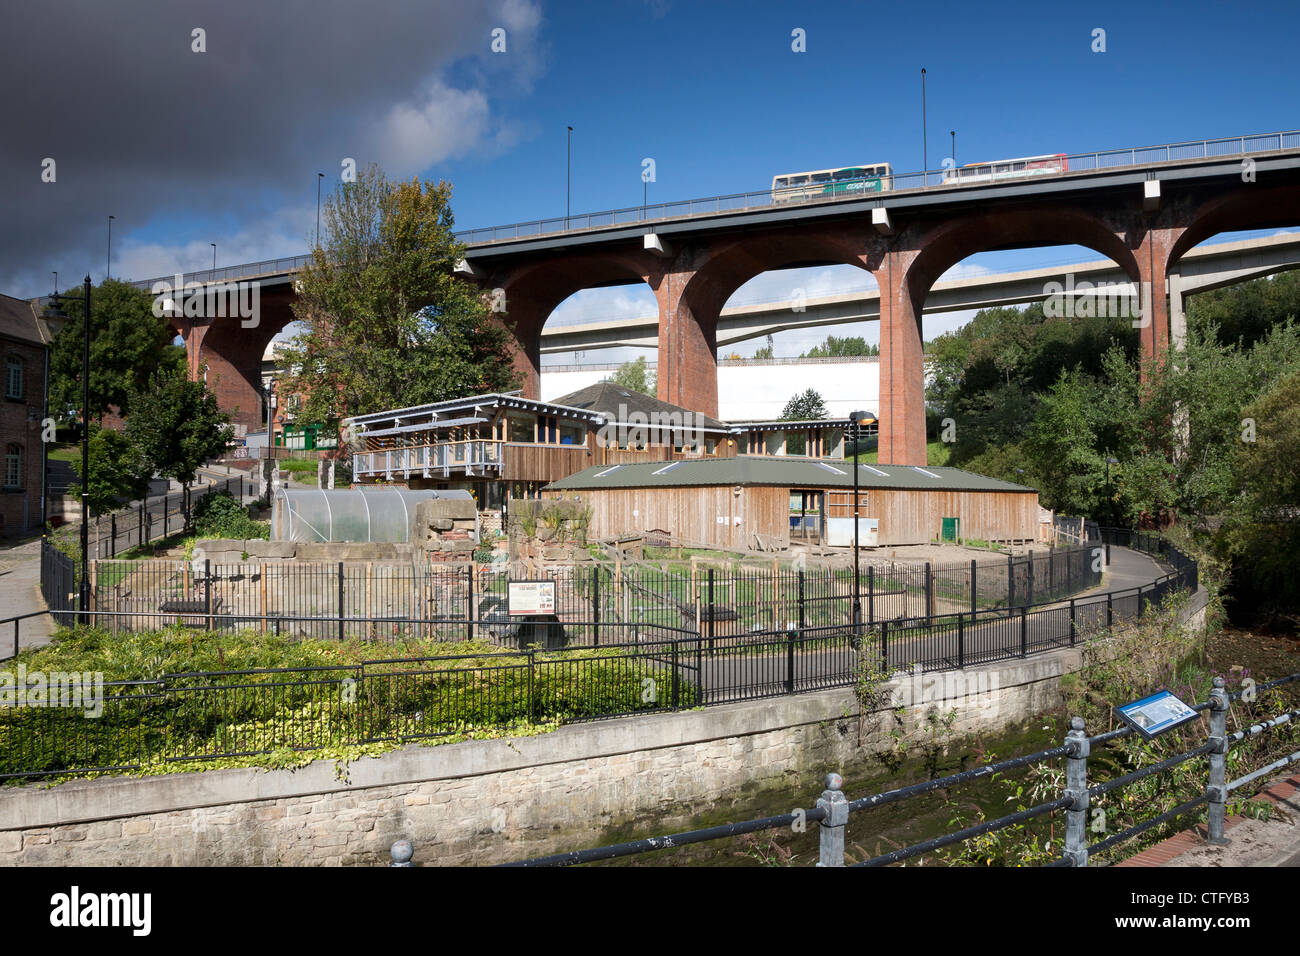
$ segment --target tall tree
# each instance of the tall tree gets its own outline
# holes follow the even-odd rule
[[[628,389],[652,396],[656,395],[656,377],[654,372],[649,370],[644,356],[640,356],[635,360],[622,363],[616,371],[607,379],[612,383]]]
[[[171,345],[173,337],[165,319],[153,315],[153,296],[122,281],[110,279],[91,289],[90,418],[98,418],[115,405],[123,416],[130,413],[130,394],[143,389],[159,369],[184,369],[184,349]],[[50,409],[57,419],[69,420],[78,416],[82,405],[83,325],[84,307],[80,299],[68,299],[63,307],[69,318],[52,344],[50,368]]]
[[[787,403],[780,416],[782,420],[806,420],[823,419],[828,416],[828,411],[822,396],[814,388],[808,388],[803,392],[795,395]]]
[[[204,380],[190,381],[183,373],[159,372],[153,379],[148,390],[132,395],[132,413],[126,423],[126,437],[132,442],[152,471],[181,483],[187,497],[199,467],[206,461],[222,453],[232,437],[229,416],[220,410],[215,396],[208,391]]]
[[[343,184],[325,203],[322,243],[313,250],[313,260],[300,272],[295,314],[305,327],[285,352],[287,390],[303,395],[302,419],[326,422],[343,414],[359,414],[514,387],[516,379],[509,349],[510,333],[479,290],[453,275],[465,247],[452,236],[451,187],[447,182],[391,183],[376,165],[361,170],[355,182]]]
[[[118,503],[144,497],[147,492],[152,470],[144,459],[138,447],[123,433],[91,424],[89,442],[89,459],[90,481],[87,491],[87,503],[92,513],[98,514],[110,510]],[[79,455],[73,459],[73,467],[80,480],[84,480],[81,470],[81,459]],[[69,487],[68,494],[72,497],[80,496],[81,488],[78,482]]]

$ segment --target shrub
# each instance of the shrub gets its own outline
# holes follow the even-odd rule
[[[228,539],[269,538],[269,524],[253,520],[247,508],[235,500],[227,489],[217,493],[208,494],[197,502],[193,510],[192,521],[196,536],[203,538],[224,538]]]

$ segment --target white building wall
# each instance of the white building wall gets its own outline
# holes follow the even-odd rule
[[[826,403],[829,417],[846,418],[851,411],[860,409],[879,413],[879,361],[877,357],[859,358],[747,360],[723,360],[718,366],[719,418],[729,421],[778,419],[789,399],[811,387],[818,391]],[[615,365],[543,367],[541,377],[541,400],[549,401],[607,378],[617,369]]]

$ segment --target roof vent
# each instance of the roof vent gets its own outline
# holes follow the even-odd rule
[[[942,477],[918,466],[910,466],[914,471],[932,478],[939,479]]]
[[[651,475],[659,475],[667,472],[681,464],[681,461],[675,461],[652,472]]]
[[[887,473],[871,466],[866,464],[860,464],[860,468],[864,468],[878,476],[886,478],[890,477]]]
[[[596,474],[594,477],[603,477],[608,475],[617,470],[622,465],[615,465]]]
[[[847,475],[847,473],[835,467],[824,462],[819,461],[818,464],[825,469],[839,475],[843,476]]]

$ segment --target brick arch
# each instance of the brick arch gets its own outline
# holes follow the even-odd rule
[[[1245,230],[1291,227],[1300,225],[1300,190],[1293,186],[1259,186],[1228,191],[1204,202],[1194,210],[1188,224],[1170,249],[1164,266],[1166,274],[1176,267],[1181,257],[1191,249],[1217,234]]]
[[[587,289],[644,282],[656,293],[661,282],[664,268],[662,262],[651,255],[632,252],[579,255],[522,264],[510,270],[491,274],[478,284],[489,296],[500,290],[504,307],[503,319],[514,338],[514,367],[520,379],[524,398],[540,398],[540,350],[542,329],[554,310],[571,295]]]
[[[852,265],[870,272],[873,261],[865,228],[840,225],[820,229],[752,231],[729,239],[720,240],[700,249],[686,248],[678,255],[668,281],[660,284],[657,294],[660,308],[658,380],[658,398],[716,417],[718,413],[716,360],[718,316],[735,291],[755,276],[781,268],[823,263]]]
[[[881,392],[879,460],[883,463],[918,465],[926,464],[925,418],[921,319],[925,300],[931,287],[946,270],[974,253],[1006,248],[1064,244],[1080,244],[1110,258],[1136,282],[1143,278],[1134,243],[1140,241],[1131,229],[1125,229],[1081,209],[1067,206],[1033,207],[1008,208],[944,221],[928,229],[920,228],[900,235],[874,271],[880,288]]]

